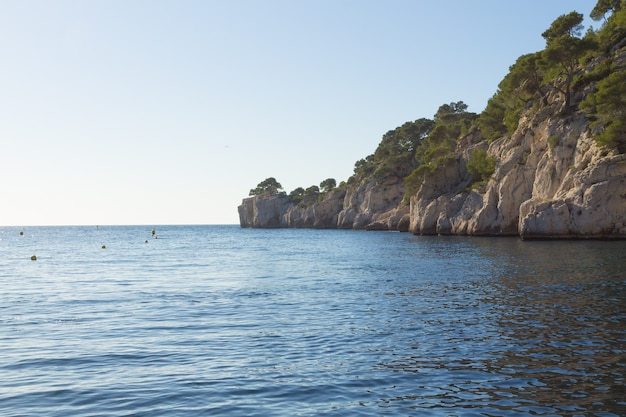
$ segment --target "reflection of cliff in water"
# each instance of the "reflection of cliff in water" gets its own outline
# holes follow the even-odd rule
[[[437,409],[444,408],[479,408],[488,415],[536,414],[569,415],[605,412],[626,416],[626,260],[623,255],[624,245],[611,242],[524,242],[506,238],[496,241],[485,239],[463,240],[464,245],[472,246],[477,261],[463,277],[415,290],[412,296],[421,311],[412,316],[410,325],[416,329],[411,355],[393,355],[380,366],[394,369],[405,378],[399,378],[407,393],[389,398],[388,402],[409,401],[417,408]],[[473,269],[483,262],[500,262],[498,276],[488,277]]]

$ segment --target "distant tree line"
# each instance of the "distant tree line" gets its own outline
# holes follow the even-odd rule
[[[327,178],[320,183],[319,186],[313,185],[305,189],[301,187],[298,187],[289,193],[289,197],[294,204],[298,204],[308,206],[322,199],[328,193],[337,189],[337,184],[335,179],[331,178]],[[256,188],[250,190],[249,196],[266,196],[287,195],[282,186],[274,177],[269,177],[258,184]]]

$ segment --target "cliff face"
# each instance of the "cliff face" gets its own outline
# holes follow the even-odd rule
[[[290,199],[285,196],[272,196],[270,197],[258,196],[248,198],[244,199],[238,209],[241,227],[272,228],[286,227],[283,223],[283,215],[291,205]]]
[[[591,125],[590,116],[578,108],[578,104],[595,88],[592,83],[572,92],[571,107],[567,108],[563,94],[555,90],[522,111],[516,130],[512,133],[490,142],[483,139],[478,129],[458,139],[455,149],[436,168],[425,170],[408,205],[402,200],[405,192],[402,178],[390,174],[382,178],[367,173],[309,206],[294,205],[288,196],[254,197],[244,199],[239,209],[241,227],[299,227],[410,231],[415,234],[489,235],[494,236],[516,235],[525,238],[626,238],[626,154],[614,149],[599,147],[593,139],[595,132]],[[467,169],[475,150],[483,150],[496,163],[494,173],[479,186]],[[622,45],[613,54],[614,71],[626,71],[626,47]],[[596,60],[581,72],[591,73],[605,57]]]
[[[367,180],[356,186],[348,189],[345,196],[343,208],[338,216],[337,227],[347,229],[396,230],[403,216],[408,216],[409,209],[408,205],[401,206],[402,199],[404,194],[404,188],[401,181],[396,178],[387,178],[379,181],[373,179]]]
[[[241,227],[261,227],[330,228],[409,231],[415,234],[518,235],[524,238],[626,238],[626,155],[600,148],[593,141],[588,119],[583,112],[556,117],[550,112],[559,112],[556,103],[552,108],[530,113],[522,118],[516,131],[509,137],[504,137],[489,144],[481,139],[478,133],[468,135],[459,141],[453,158],[425,177],[416,195],[411,197],[410,206],[402,203],[404,188],[400,180],[391,178],[380,180],[369,179],[328,194],[323,200],[308,207],[295,206],[287,196],[255,197],[244,199],[239,209]],[[474,149],[486,149],[488,154],[498,161],[494,173],[485,185],[471,190],[472,178],[466,167]]]
[[[541,106],[524,109],[515,132],[490,143],[482,140],[478,132],[461,138],[457,143],[453,158],[424,177],[418,192],[411,198],[410,231],[417,234],[519,235],[524,238],[626,238],[626,155],[618,150],[598,147],[593,137],[599,128],[591,128],[590,116],[576,107],[596,88],[592,84],[572,92],[572,107],[567,109],[563,94],[552,91]],[[466,167],[475,149],[482,149],[497,162],[495,171],[484,185],[472,189],[472,179]],[[614,49],[613,63],[615,71],[624,71],[626,64],[626,48]],[[592,62],[586,70],[589,74],[605,57]]]
[[[345,191],[335,191],[326,195],[324,199],[308,207],[304,207],[296,205],[291,205],[283,215],[282,219],[284,227],[303,228],[336,228],[339,214],[343,205],[343,200],[345,195]]]
[[[394,181],[387,180],[380,182],[369,180],[343,190],[337,190],[329,193],[320,201],[307,207],[291,203],[289,197],[280,195],[272,196],[257,196],[244,199],[238,208],[241,227],[248,227],[269,228],[274,227],[297,228],[331,228],[356,229],[398,230],[402,220],[401,229],[408,230],[409,218],[409,205],[400,206],[404,191],[401,181]]]
[[[626,155],[598,148],[592,139],[588,119],[580,113],[562,117],[547,117],[540,112],[531,117],[523,118],[511,138],[502,138],[488,145],[471,135],[460,141],[457,147],[456,158],[425,179],[418,193],[411,198],[410,231],[417,234],[519,235],[524,238],[626,238]],[[488,154],[498,161],[495,172],[486,184],[476,190],[467,190],[472,180],[465,166],[473,149],[488,147]]]

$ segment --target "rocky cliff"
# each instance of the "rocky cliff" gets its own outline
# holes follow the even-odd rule
[[[596,81],[586,82],[566,96],[559,89],[544,87],[546,93],[520,111],[515,130],[498,138],[484,139],[479,128],[473,127],[458,139],[446,157],[439,159],[434,167],[421,171],[415,191],[405,197],[405,175],[376,175],[374,169],[349,181],[312,204],[294,204],[288,195],[245,198],[239,208],[241,227],[303,227],[409,231],[415,234],[518,236],[525,238],[626,238],[626,154],[623,146],[608,146],[597,143],[596,136],[604,127],[593,123],[594,117],[579,104],[597,89]],[[597,74],[603,63],[610,62],[611,74],[620,74],[623,80],[626,67],[626,37],[619,47],[613,47],[609,55],[600,57],[586,67],[579,69],[579,80],[586,74]],[[495,168],[484,181],[477,182],[475,173],[470,173],[469,164],[478,149],[495,163]],[[617,111],[621,124],[626,112],[622,103]],[[618,138],[618,143],[626,144],[626,128]]]
[[[326,228],[388,230],[400,230],[407,231],[409,223],[409,204],[401,204],[404,191],[401,181],[394,181],[383,181],[367,180],[360,184],[333,191],[323,196],[321,200],[308,206],[292,203],[289,197],[284,195],[264,196],[255,196],[244,199],[238,208],[241,227],[270,228],[282,227],[287,228]]]
[[[504,137],[489,144],[473,135],[466,136],[457,146],[456,158],[426,177],[417,194],[411,198],[410,231],[416,234],[519,235],[524,238],[626,238],[626,155],[600,148],[593,141],[588,119],[583,112],[561,117],[546,117],[546,113],[538,112],[522,119],[517,129],[510,138]],[[466,167],[472,150],[483,147],[498,161],[495,172],[486,184],[476,189],[469,189],[472,179]]]
[[[516,235],[526,238],[626,238],[626,154],[598,147],[593,140],[588,118],[581,112],[556,117],[545,111],[531,112],[523,118],[513,135],[499,139],[489,144],[476,133],[468,135],[458,142],[455,157],[432,173],[426,174],[417,194],[411,197],[410,206],[402,203],[404,188],[401,181],[389,179],[382,181],[371,179],[329,194],[321,201],[305,208],[292,204],[288,196],[254,197],[244,199],[239,209],[241,227],[304,227],[410,231],[415,234]],[[472,178],[467,169],[467,163],[473,150],[482,148],[498,162],[494,173],[487,183],[471,190]],[[558,102],[552,109],[558,112]]]
[[[244,199],[238,209],[241,227],[268,228],[289,227],[283,221],[284,214],[293,205],[287,196],[278,195],[276,196],[257,196]]]

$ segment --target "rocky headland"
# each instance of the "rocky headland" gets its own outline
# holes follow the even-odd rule
[[[466,136],[457,146],[454,157],[424,180],[416,194],[410,197],[410,203],[403,202],[404,188],[401,181],[367,179],[358,184],[330,192],[320,201],[306,207],[293,204],[287,195],[255,196],[244,199],[239,207],[241,227],[260,227],[327,228],[409,231],[415,234],[450,234],[499,236],[516,235],[527,238],[626,238],[626,154],[600,148],[593,141],[588,119],[581,113],[563,118],[548,118],[540,122],[537,115],[525,119],[510,138],[500,138],[489,145],[476,134]],[[477,189],[467,189],[473,181],[466,164],[473,150],[483,148],[499,161],[491,178]],[[558,143],[550,145],[550,138],[559,137]]]
[[[593,141],[588,118],[583,114],[573,114],[566,117],[548,117],[542,120],[542,113],[524,118],[511,137],[504,137],[488,144],[477,135],[469,135],[459,142],[454,157],[423,182],[416,195],[411,197],[409,230],[416,234],[456,234],[497,236],[504,235],[518,235],[524,238],[626,238],[626,154],[599,148]],[[498,161],[494,172],[485,184],[473,189],[467,189],[473,179],[467,170],[467,162],[474,149],[486,148],[488,154]]]
[[[609,84],[626,84],[626,37],[623,30],[606,42],[598,31],[596,43],[589,43],[586,59],[581,55],[571,69],[551,79],[544,74],[534,90],[528,88],[531,71],[541,72],[543,67],[537,65],[520,80],[519,71],[545,51],[520,57],[483,113],[477,115],[466,112],[462,102],[442,106],[428,126],[422,118],[387,133],[376,152],[355,165],[355,173],[348,181],[305,202],[285,193],[261,193],[244,199],[238,209],[241,227],[270,228],[327,228],[408,231],[415,234],[498,236],[519,236],[525,239],[568,238],[625,239],[626,233],[626,88],[619,86],[606,93]]]

